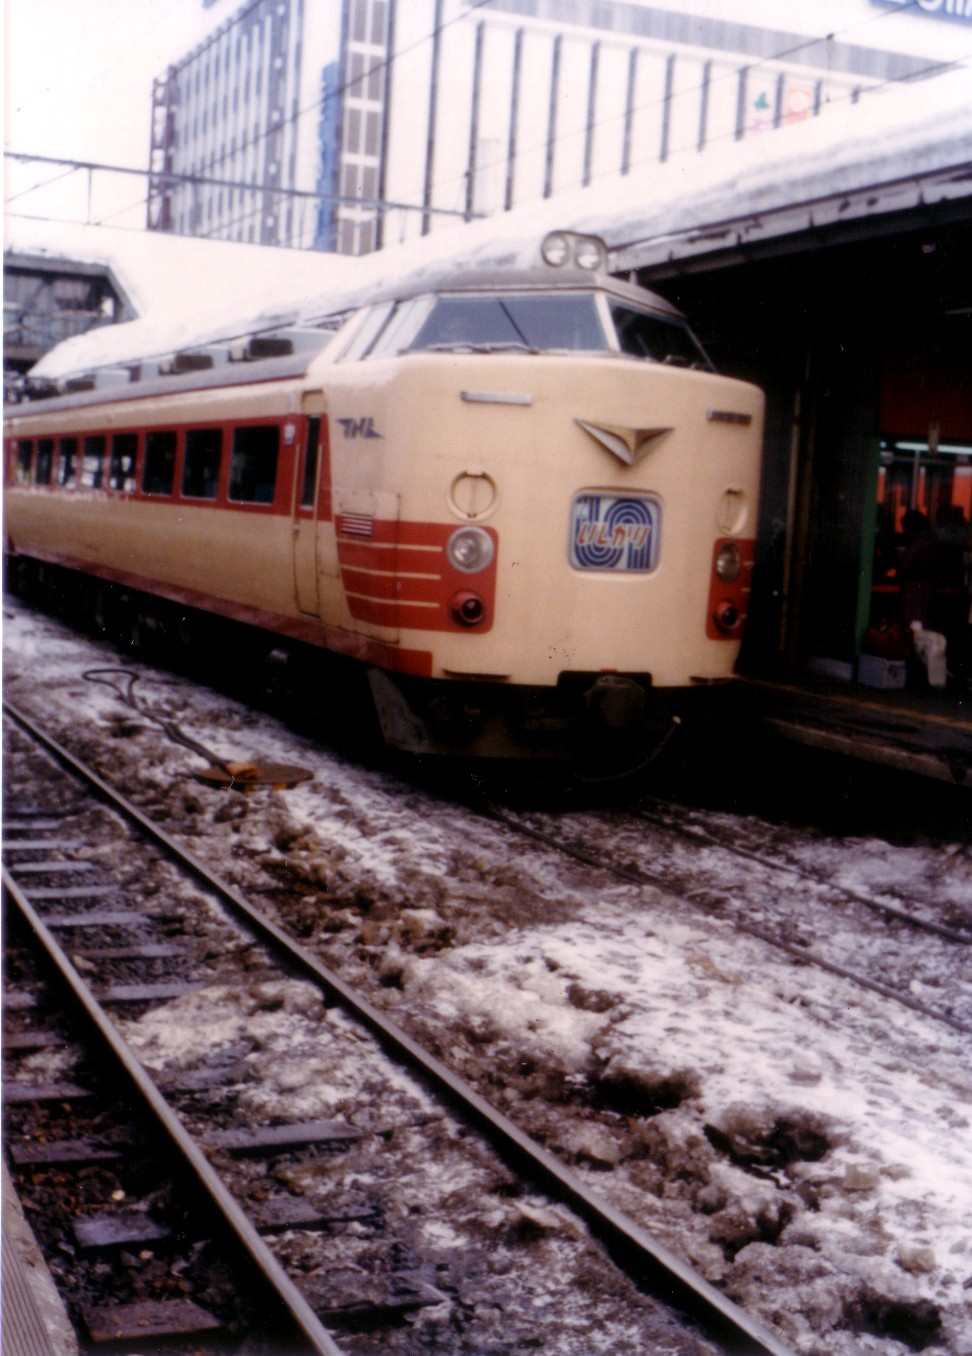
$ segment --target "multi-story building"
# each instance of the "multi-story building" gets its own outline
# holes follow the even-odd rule
[[[492,214],[575,187],[609,182],[687,153],[696,154],[841,108],[872,86],[931,75],[939,66],[920,53],[800,32],[800,8],[787,7],[787,29],[738,22],[709,0],[651,3],[646,0],[249,0],[232,10],[232,0],[208,0],[216,24],[209,36],[155,82],[149,227],[222,239],[360,253],[426,232],[451,219]],[[844,14],[870,14],[848,31],[874,35],[878,1],[854,0]]]

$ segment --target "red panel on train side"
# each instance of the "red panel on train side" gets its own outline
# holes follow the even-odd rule
[[[337,519],[338,556],[351,615],[358,620],[391,628],[483,633],[491,629],[494,615],[497,567],[496,553],[488,568],[476,573],[459,572],[447,559],[446,544],[458,525],[373,519],[365,514],[338,514]],[[482,598],[485,608],[484,620],[474,627],[465,627],[451,617],[449,603],[454,594],[472,591]],[[495,547],[498,537],[493,529],[487,529]]]
[[[754,565],[755,543],[754,539],[719,538],[714,545],[712,555],[713,566],[706,619],[706,636],[710,639],[739,641],[747,617]],[[738,578],[729,584],[724,582],[715,575],[714,563],[720,548],[730,540],[735,542],[741,557],[741,568]],[[719,627],[715,620],[716,610],[728,603],[736,610],[738,621],[731,631]]]

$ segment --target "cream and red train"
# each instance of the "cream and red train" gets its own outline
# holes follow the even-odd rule
[[[600,241],[555,232],[534,269],[446,275],[393,287],[308,329],[279,332],[73,383],[75,390],[11,408],[6,426],[6,566],[19,578],[61,567],[86,579],[99,616],[124,603],[130,616],[177,615],[182,624],[214,614],[257,628],[267,648],[294,661],[311,653],[345,656],[366,676],[386,741],[402,750],[485,756],[585,754],[636,762],[672,723],[732,673],[747,609],[753,558],[763,405],[758,389],[716,374],[679,313],[655,295],[607,276]],[[304,684],[304,699],[329,704],[333,695]]]

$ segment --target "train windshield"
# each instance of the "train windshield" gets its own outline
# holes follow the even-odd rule
[[[522,349],[538,352],[553,350],[604,350],[609,347],[593,295],[513,295],[439,297],[411,342],[405,346],[405,352],[468,346],[477,349]]]
[[[685,325],[677,318],[642,309],[594,290],[587,292],[527,292],[427,295],[396,303],[383,303],[373,309],[344,354],[344,361],[391,356],[403,353],[446,351],[477,353],[510,352],[542,353],[557,352],[622,353],[650,361],[710,370],[710,362]]]
[[[712,366],[707,356],[686,326],[677,320],[646,311],[612,300],[609,305],[612,320],[622,352],[653,361],[711,371]]]

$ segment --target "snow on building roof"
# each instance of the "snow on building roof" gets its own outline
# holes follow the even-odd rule
[[[272,324],[279,308],[281,323],[295,309],[298,297],[346,286],[349,269],[355,261],[333,255],[90,226],[7,221],[6,248],[54,257],[108,265],[137,313],[135,321],[102,326],[60,344],[43,357],[33,370],[36,376],[52,380],[96,368],[197,346],[211,337],[249,332],[255,315],[266,315],[266,327]]]
[[[619,271],[687,254],[724,249],[734,234],[780,234],[839,218],[840,213],[888,212],[923,194],[925,201],[972,194],[972,72],[964,67],[916,85],[895,84],[800,124],[657,164],[488,219],[436,231],[426,237],[360,258],[86,228],[69,248],[66,235],[55,238],[58,251],[89,259],[96,250],[110,264],[141,313],[137,321],[97,329],[59,345],[39,362],[31,375],[49,380],[319,318],[364,303],[372,292],[406,276],[412,282],[440,274],[446,262],[459,269],[534,266],[543,234],[554,228],[573,229],[602,235],[613,252],[612,263]],[[38,249],[37,228],[21,228],[17,248]]]

